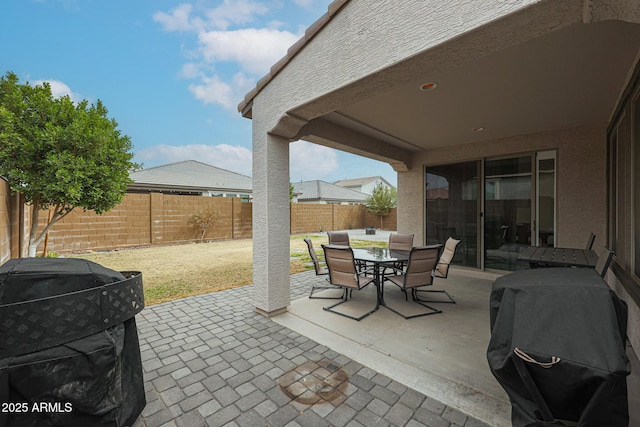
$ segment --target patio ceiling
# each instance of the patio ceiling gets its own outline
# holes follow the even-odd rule
[[[423,58],[410,58],[411,63],[405,67],[401,85],[387,80],[388,90],[376,90],[374,95],[349,104],[342,102],[339,108],[312,119],[299,136],[309,140],[360,154],[366,154],[366,142],[353,143],[323,136],[322,128],[327,126],[349,131],[351,135],[360,135],[392,150],[399,150],[407,153],[574,126],[587,123],[608,121],[627,77],[627,73],[639,52],[640,26],[620,21],[605,21],[597,23],[572,25],[537,38],[455,66],[435,68],[427,65],[434,54],[433,49],[420,54]],[[456,40],[437,48],[440,56],[456,49]],[[430,81],[439,83],[435,90],[421,91],[419,86]],[[308,105],[291,113],[304,117],[311,111]],[[371,77],[379,87],[380,79],[397,73],[397,63],[395,72]],[[421,68],[415,66],[416,62],[426,65]],[[484,131],[472,131],[482,127]]]

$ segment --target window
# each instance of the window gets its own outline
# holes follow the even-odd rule
[[[606,245],[615,252],[615,260],[612,269],[619,281],[636,303],[640,307],[640,62],[638,62],[628,85],[621,94],[621,100],[614,113],[608,132],[608,229]]]
[[[632,173],[634,174],[632,186],[633,192],[632,198],[633,202],[633,234],[634,238],[633,242],[634,264],[634,273],[636,277],[640,278],[640,94],[637,95],[633,107],[633,118],[632,137],[633,141],[632,145],[633,159],[633,164]]]
[[[609,181],[608,206],[608,240],[609,248],[616,253],[617,231],[617,165],[618,140],[617,131],[614,131],[612,135],[609,138],[609,166],[608,177]]]

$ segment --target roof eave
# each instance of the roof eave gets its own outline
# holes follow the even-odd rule
[[[155,190],[178,191],[201,192],[217,191],[229,193],[237,193],[239,192],[252,193],[252,189],[229,188],[211,187],[205,187],[181,185],[160,184],[144,183],[132,183],[128,185],[128,189],[133,190],[148,190],[150,191]]]
[[[253,100],[264,87],[268,85],[271,80],[305,47],[308,42],[316,36],[349,0],[334,0],[328,6],[327,12],[323,15],[310,26],[307,29],[302,37],[288,49],[286,55],[273,65],[268,73],[263,78],[259,80],[255,88],[254,88],[246,94],[244,99],[238,106],[238,111],[246,118],[252,119],[252,110]]]

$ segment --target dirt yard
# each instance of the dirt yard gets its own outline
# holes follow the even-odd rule
[[[145,291],[145,305],[151,305],[189,296],[207,293],[245,285],[252,283],[252,240],[233,240],[204,243],[150,247],[115,251],[68,255],[73,257],[86,259],[118,271],[142,271]],[[291,274],[312,268],[306,245],[303,240],[305,236],[291,236]],[[309,235],[319,256],[323,256],[320,244],[327,243],[326,236]],[[380,243],[367,241],[353,241],[352,246],[372,246]]]

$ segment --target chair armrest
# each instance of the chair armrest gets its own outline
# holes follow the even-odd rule
[[[357,271],[356,276],[362,275],[366,275],[368,273],[375,274],[375,268],[365,268]]]
[[[386,266],[383,270],[382,276],[382,280],[384,281],[386,276],[390,274],[399,275],[401,275],[405,273],[403,269],[392,266]],[[387,270],[391,270],[391,273],[388,273]]]

